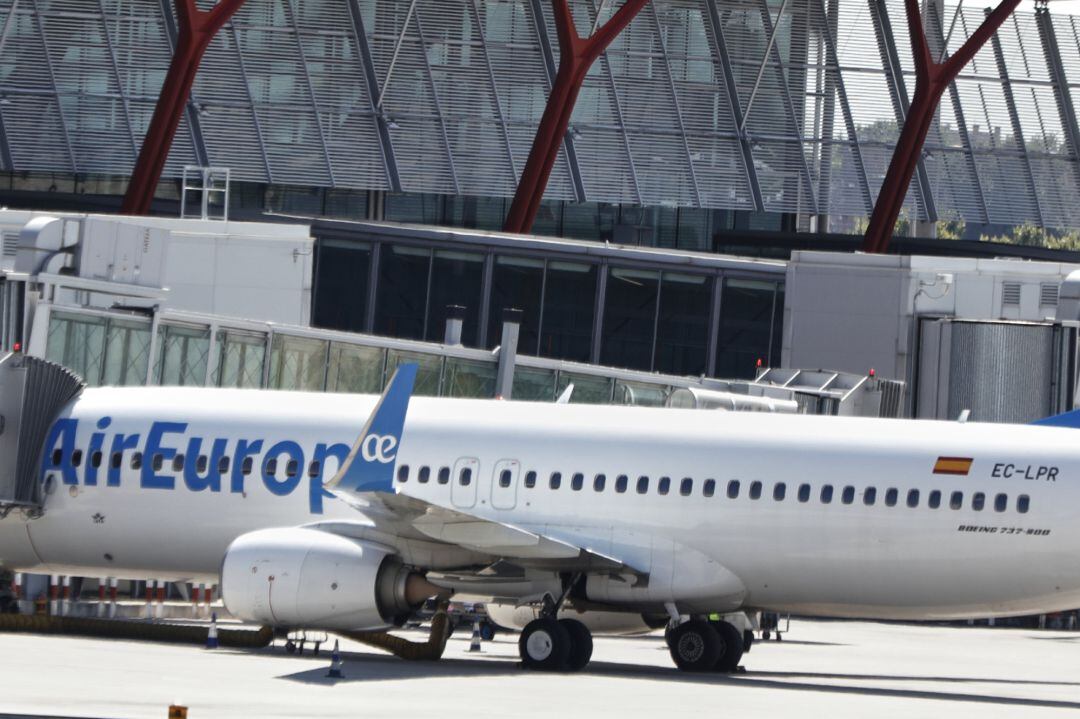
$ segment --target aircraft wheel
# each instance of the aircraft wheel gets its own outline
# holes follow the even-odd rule
[[[567,663],[571,650],[571,640],[567,629],[551,616],[531,621],[524,629],[519,639],[519,652],[524,668],[538,670],[561,670]]]
[[[581,622],[575,619],[560,619],[559,624],[566,629],[570,639],[570,651],[566,666],[567,670],[573,672],[579,671],[585,668],[591,659],[593,648],[593,641],[589,629]]]
[[[714,669],[721,672],[731,673],[736,671],[744,651],[744,639],[742,633],[731,623],[724,621],[711,623],[719,635],[723,648]]]
[[[744,630],[743,635],[743,652],[745,653],[750,651],[753,644],[755,640],[754,637],[754,633],[750,630]]]
[[[722,641],[716,629],[706,621],[698,620],[691,620],[680,625],[672,630],[669,636],[669,648],[672,659],[678,668],[684,671],[707,671],[716,666],[723,650]]]

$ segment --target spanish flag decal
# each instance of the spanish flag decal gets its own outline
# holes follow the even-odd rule
[[[968,475],[973,461],[973,458],[953,457],[939,457],[934,465],[933,474],[959,475],[964,476]]]

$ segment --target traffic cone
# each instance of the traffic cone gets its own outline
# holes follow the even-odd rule
[[[213,612],[211,619],[211,623],[208,632],[206,643],[206,649],[215,649],[219,647],[218,630],[216,619],[216,612]]]
[[[339,650],[339,643],[336,639],[331,658],[331,662],[327,677],[328,678],[339,679],[343,679],[344,677],[342,670],[342,662]]]
[[[474,621],[470,646],[468,652],[481,652],[481,646],[480,625],[478,621]]]

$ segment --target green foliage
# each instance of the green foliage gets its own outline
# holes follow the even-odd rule
[[[1010,233],[1004,235],[992,236],[983,235],[980,239],[982,241],[1065,250],[1080,251],[1080,231],[1076,230],[1058,231],[1049,230],[1032,223],[1025,224],[1014,227]]]

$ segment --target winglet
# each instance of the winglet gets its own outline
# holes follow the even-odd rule
[[[1052,426],[1072,428],[1080,428],[1080,410],[1074,410],[1044,418],[1031,422],[1032,425]]]
[[[326,483],[327,488],[355,492],[393,492],[393,474],[409,403],[413,391],[418,365],[413,363],[400,365],[388,384],[368,421],[341,467],[333,478]]]

